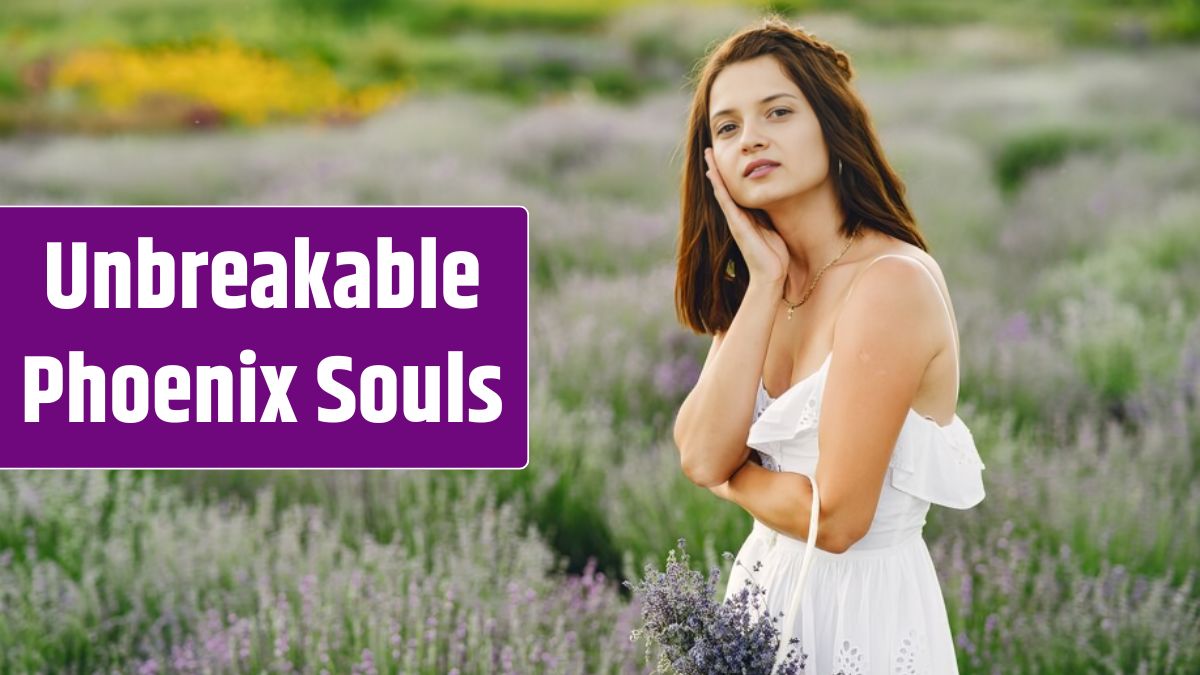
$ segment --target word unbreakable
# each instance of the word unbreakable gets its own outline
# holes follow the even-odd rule
[[[172,253],[154,250],[153,237],[137,237],[136,266],[125,252],[94,252],[92,262],[95,308],[122,308],[131,308],[131,270],[137,268],[137,307],[160,309],[174,305],[177,268],[181,277],[179,307],[196,309],[200,268],[211,266],[211,300],[216,306],[230,310],[247,307],[246,287],[249,281],[249,303],[258,308],[287,308],[290,287],[296,308],[316,307],[332,307],[324,276],[330,260],[330,251],[310,251],[309,237],[295,237],[292,261],[276,251],[254,251],[251,262],[241,251],[221,251],[210,257],[208,252],[183,251],[178,266]],[[407,308],[414,300],[416,278],[414,257],[406,251],[392,251],[392,237],[377,237],[374,275],[370,258],[357,251],[340,251],[334,259],[334,267],[346,270],[333,284],[333,304],[343,308],[370,308],[373,288],[377,308]],[[63,243],[46,243],[47,297],[52,306],[62,309],[78,309],[86,300],[89,261],[86,242],[71,243],[71,292],[63,289]],[[444,301],[451,307],[464,309],[476,307],[477,297],[459,295],[459,287],[478,285],[479,262],[470,251],[453,251],[442,260]],[[436,237],[421,237],[421,308],[436,308],[437,264]],[[110,279],[115,276],[115,299],[110,298]],[[254,270],[264,268],[261,274],[251,274],[250,263]],[[392,283],[398,270],[399,289]]]

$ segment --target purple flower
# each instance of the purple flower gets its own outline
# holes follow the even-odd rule
[[[721,571],[715,565],[706,577],[701,571],[690,569],[685,539],[679,539],[676,549],[669,552],[665,571],[659,571],[651,564],[646,565],[642,582],[623,582],[642,603],[642,625],[631,632],[631,640],[645,642],[648,661],[652,649],[656,647],[660,656],[656,672],[666,672],[668,668],[683,675],[738,673],[769,675],[773,673],[793,675],[803,672],[807,656],[793,649],[776,665],[781,637],[776,625],[778,618],[761,613],[761,600],[766,591],[750,581],[726,602],[717,601],[716,590]],[[791,638],[788,644],[797,645],[798,638]]]
[[[1023,311],[1019,311],[1011,316],[1001,328],[997,337],[1000,341],[1009,342],[1018,342],[1026,340],[1030,335],[1030,321],[1027,313]]]

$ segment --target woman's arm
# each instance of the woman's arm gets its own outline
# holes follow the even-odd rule
[[[749,449],[745,444],[752,418],[758,383],[782,287],[783,280],[751,282],[727,333],[715,338],[698,381],[681,406],[674,425],[674,440],[680,453],[682,470],[689,479],[700,486],[709,487],[722,483],[747,459]]]
[[[833,552],[843,552],[868,532],[877,508],[890,458],[927,366],[940,347],[939,330],[945,331],[946,316],[935,280],[920,263],[899,256],[883,258],[870,273],[866,272],[835,328],[832,360],[822,396],[818,435],[819,457],[813,478],[820,486],[821,498],[817,547]],[[797,473],[773,472],[747,462],[715,494],[738,504],[772,529],[807,540],[812,504],[812,481]]]
[[[710,489],[718,496],[739,505],[755,518],[772,529],[795,538],[808,540],[812,504],[812,483],[808,477],[800,473],[772,471],[748,461],[726,482]],[[855,541],[843,535],[843,531],[823,508],[819,516],[816,547],[834,553],[844,552]]]

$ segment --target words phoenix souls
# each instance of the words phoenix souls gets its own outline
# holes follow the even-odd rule
[[[478,295],[479,275],[479,260],[470,251],[451,251],[438,263],[435,237],[421,237],[420,266],[409,251],[394,251],[391,237],[376,237],[374,261],[361,251],[311,251],[309,237],[294,237],[291,261],[278,251],[255,251],[249,258],[240,251],[182,252],[178,261],[172,252],[155,250],[152,237],[137,237],[136,261],[123,251],[95,251],[89,256],[86,242],[72,242],[69,291],[65,287],[62,242],[46,242],[46,298],[54,308],[70,311],[86,306],[91,288],[91,309],[197,309],[206,299],[220,309],[400,309],[410,307],[420,291],[420,309],[437,308],[439,299],[454,310],[478,307]],[[67,393],[67,417],[70,422],[105,422],[108,416],[122,423],[139,423],[152,414],[168,423],[234,421],[235,388],[239,422],[297,422],[288,392],[299,366],[259,365],[253,349],[242,349],[237,370],[226,365],[162,365],[152,374],[137,364],[121,365],[109,373],[99,366],[86,363],[84,350],[69,351],[65,366],[57,356],[24,356],[24,421],[40,422],[44,406],[55,404]],[[391,422],[400,411],[409,422],[440,422],[440,366],[425,365],[424,406],[418,406],[419,365],[404,365],[402,377],[388,365],[372,364],[360,370],[357,386],[347,386],[344,373],[354,373],[355,364],[349,355],[329,355],[316,364],[317,384],[337,405],[316,409],[319,422],[339,423],[351,419],[357,410],[367,422]],[[500,379],[499,365],[479,365],[467,373],[467,387],[486,407],[463,410],[463,352],[447,351],[447,421],[485,423],[499,418],[503,401],[486,381]],[[208,291],[202,296],[199,289],[201,279],[208,278]],[[264,398],[255,394],[261,381],[268,395]],[[326,281],[327,268],[333,278],[332,293]]]

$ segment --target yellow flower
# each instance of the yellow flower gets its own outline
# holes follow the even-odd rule
[[[172,96],[209,105],[231,118],[253,126],[275,119],[304,117],[334,112],[360,117],[371,114],[402,93],[405,87],[400,83],[374,84],[352,92],[344,88],[328,68],[318,63],[292,63],[246,49],[230,39],[222,39],[213,44],[182,48],[137,49],[123,46],[89,49],[76,52],[57,69],[52,81],[54,87],[88,90],[101,106],[115,110],[124,110],[137,105],[150,96]]]

